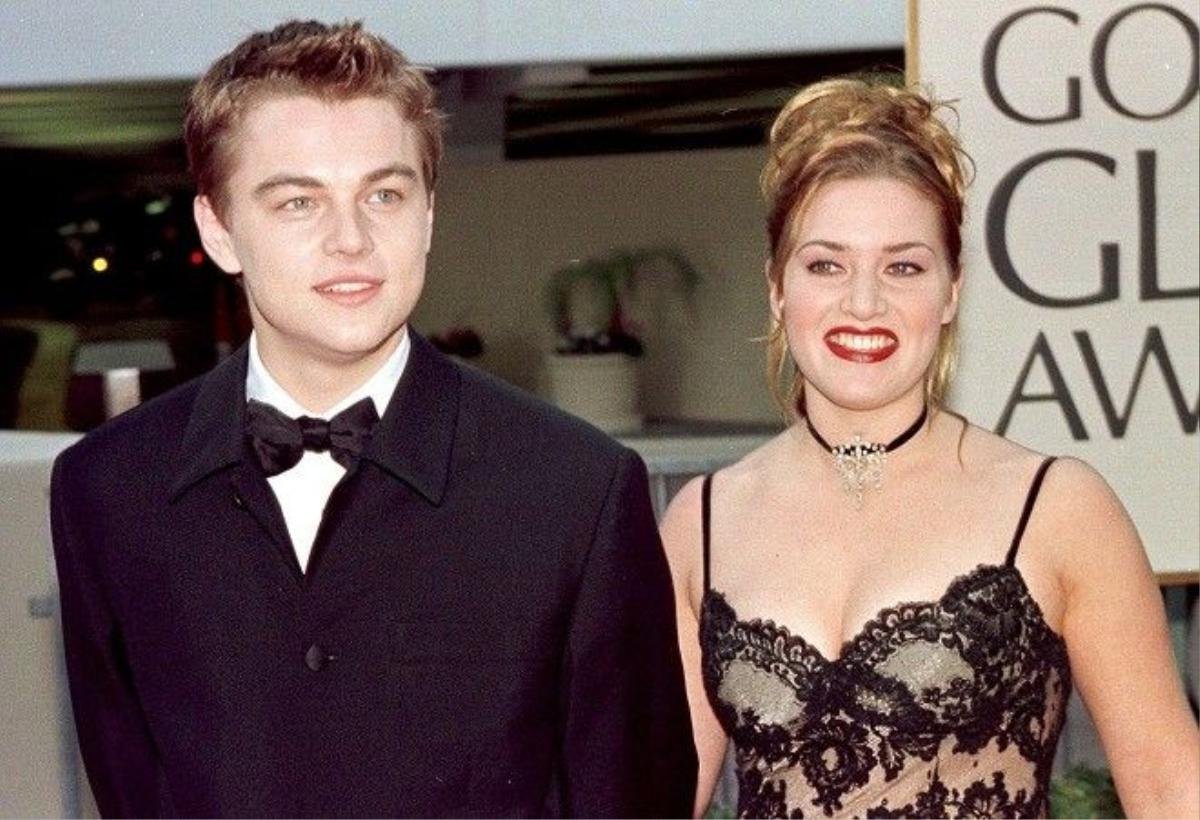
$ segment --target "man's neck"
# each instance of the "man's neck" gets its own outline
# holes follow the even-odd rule
[[[401,342],[406,331],[402,329],[378,348],[363,355],[332,359],[310,355],[306,352],[282,349],[256,334],[255,342],[260,360],[270,375],[280,387],[305,410],[314,414],[323,414],[366,383],[386,362]]]

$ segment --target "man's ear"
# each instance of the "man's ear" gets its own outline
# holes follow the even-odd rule
[[[240,274],[243,268],[236,254],[230,234],[216,213],[208,196],[199,195],[194,198],[193,209],[194,218],[203,247],[210,258],[227,274]]]
[[[425,253],[427,254],[430,252],[432,241],[434,218],[435,193],[429,192],[426,220]]]

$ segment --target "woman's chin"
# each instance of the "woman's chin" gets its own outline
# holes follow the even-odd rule
[[[923,395],[923,386],[918,383],[905,388],[882,389],[879,384],[857,387],[853,385],[839,384],[826,391],[821,390],[812,384],[807,385],[807,389],[819,394],[823,400],[835,408],[855,412],[870,412],[887,409],[912,400],[914,396]]]

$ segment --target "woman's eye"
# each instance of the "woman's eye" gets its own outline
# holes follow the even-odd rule
[[[840,269],[836,263],[830,260],[814,260],[807,265],[807,270],[811,273],[821,275],[827,275],[837,273]]]
[[[894,275],[903,276],[912,276],[923,272],[924,268],[915,263],[903,261],[893,263],[888,267],[888,271]]]

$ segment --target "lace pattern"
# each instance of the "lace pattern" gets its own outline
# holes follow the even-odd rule
[[[1044,815],[1048,806],[1048,778],[1072,682],[1062,639],[1049,628],[1015,567],[982,565],[953,581],[938,601],[908,603],[884,609],[845,644],[833,661],[784,627],[762,620],[741,621],[722,593],[710,589],[703,600],[700,628],[705,686],[721,722],[734,743],[739,782],[739,817],[868,816],[976,817]]]

